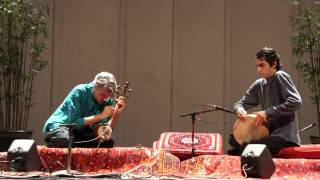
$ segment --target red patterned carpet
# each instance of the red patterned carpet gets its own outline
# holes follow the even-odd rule
[[[92,175],[97,174],[101,175],[110,173],[117,174],[119,178],[191,178],[196,179],[200,178],[221,179],[245,179],[241,173],[240,168],[240,157],[224,155],[202,155],[186,160],[182,161],[177,157],[167,152],[160,150],[154,150],[150,148],[130,148],[118,147],[109,149],[74,148],[72,151],[72,161],[71,168],[82,172],[86,175]],[[305,159],[301,158],[293,159],[288,159],[274,158],[273,161],[275,165],[276,169],[271,178],[272,179],[320,179],[320,159]],[[50,176],[50,173],[59,170],[65,169],[67,162],[67,149],[63,148],[49,148],[42,146],[38,146],[39,153],[47,173],[41,174],[44,176]],[[0,160],[6,160],[6,153],[0,153]],[[1,163],[0,169],[4,170],[5,164]]]

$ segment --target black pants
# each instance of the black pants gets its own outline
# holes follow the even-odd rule
[[[99,146],[100,147],[112,148],[114,145],[114,140],[112,139],[105,141],[101,143],[100,144],[99,139],[93,141],[85,142],[83,142],[94,139],[97,137],[92,133],[84,133],[84,131],[80,129],[76,130],[71,130],[72,147],[80,147],[95,148]],[[45,134],[45,143],[46,141],[48,147],[64,148],[68,147],[69,144],[68,139],[69,135],[69,131],[66,127],[61,127],[56,130],[52,132]]]
[[[240,156],[242,152],[248,144],[265,144],[268,148],[270,152],[272,155],[276,155],[281,149],[288,147],[295,147],[300,146],[294,143],[286,141],[283,139],[279,137],[275,137],[271,136],[267,138],[263,138],[258,140],[253,140],[246,143],[244,143],[241,145],[237,143],[233,135],[232,133],[229,138],[229,144],[231,145],[233,149],[229,150],[228,153],[229,155],[233,155]]]

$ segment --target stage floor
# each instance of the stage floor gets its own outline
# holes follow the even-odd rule
[[[201,155],[185,160],[181,160],[177,157],[165,151],[142,147],[138,148],[134,147],[117,147],[108,149],[101,148],[97,149],[93,148],[76,148],[72,149],[71,169],[79,171],[83,173],[79,178],[88,177],[93,178],[100,177],[115,179],[130,179],[134,178],[153,179],[245,179],[241,172],[240,157],[236,156],[220,155]],[[292,159],[272,158],[276,168],[274,173],[272,174],[271,179],[320,179],[320,159],[304,159],[302,158]],[[66,169],[67,161],[67,148],[49,148],[42,146],[38,146],[38,150],[43,164],[42,172],[37,172],[36,176],[42,178],[56,179],[52,175],[57,171]],[[7,167],[5,163],[1,163],[1,176],[14,175],[21,178],[25,175],[26,179],[31,172],[16,174],[6,171]],[[0,154],[0,161],[6,160],[6,151]]]

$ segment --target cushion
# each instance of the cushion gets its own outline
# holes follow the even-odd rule
[[[315,159],[319,159],[320,157],[320,144],[305,144],[307,145],[302,145],[299,147],[291,147],[285,148],[280,150],[276,157],[283,158],[298,158]]]
[[[159,145],[159,142],[158,141],[154,141],[153,144],[153,150],[157,150]]]
[[[179,157],[180,158],[187,158],[191,157],[192,147],[192,134],[189,132],[163,132],[165,133],[161,133],[160,138],[158,142],[154,147],[165,150]],[[194,141],[195,155],[202,155],[209,154],[214,155],[219,154],[223,154],[223,145],[222,138],[221,134],[217,133],[195,133],[194,136]]]

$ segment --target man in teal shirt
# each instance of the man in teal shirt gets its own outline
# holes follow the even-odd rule
[[[71,129],[71,135],[74,142],[73,147],[97,147],[100,142],[98,139],[94,141],[90,141],[98,136],[94,133],[94,128],[98,125],[106,125],[111,117],[115,114],[114,103],[115,105],[114,95],[117,85],[115,77],[111,73],[105,72],[101,72],[95,76],[95,78],[92,83],[76,85],[61,104],[46,122],[43,128],[43,133],[46,135],[45,140],[49,147],[66,147],[68,143],[66,138],[70,135],[66,125],[72,124]],[[117,101],[118,109],[117,107],[117,112],[121,112],[125,106],[124,98],[120,97]],[[100,146],[105,147],[113,147],[113,140],[101,142]],[[84,143],[76,143],[80,141],[89,141]]]

